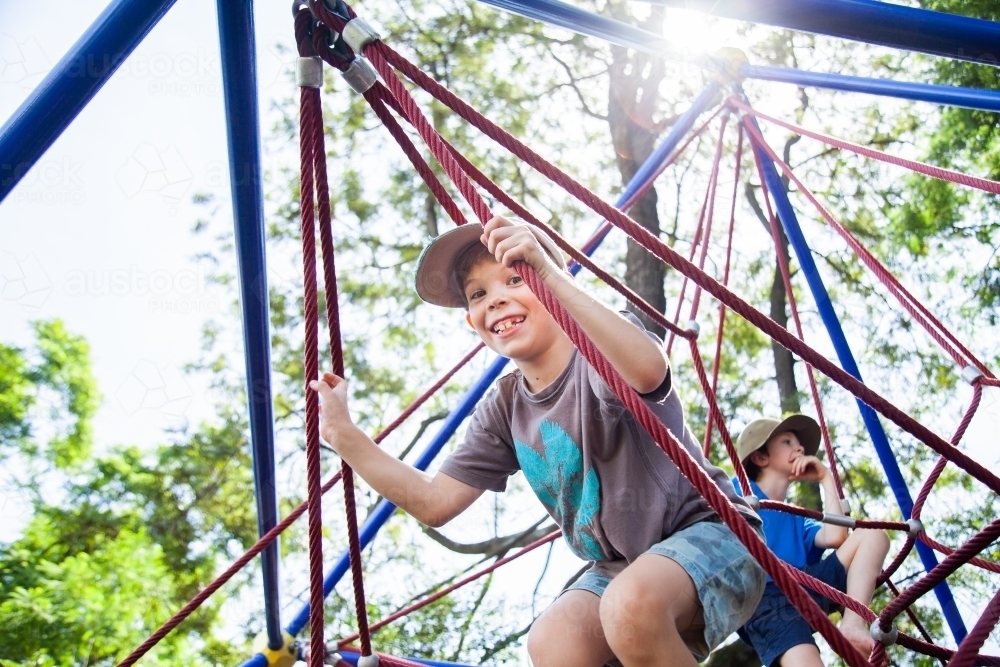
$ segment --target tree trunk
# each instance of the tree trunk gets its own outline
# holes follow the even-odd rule
[[[794,358],[789,350],[772,340],[771,346],[779,395],[779,403],[782,413],[797,413],[801,410],[800,396],[794,374]],[[778,260],[778,251],[783,257],[787,266],[789,262],[789,242],[783,230],[779,225],[780,243],[775,256],[775,264],[769,301],[769,317],[784,328],[788,330],[787,295]],[[745,196],[752,209],[770,236],[771,233],[770,224],[757,198],[752,184],[748,181],[745,186]]]
[[[663,128],[653,120],[658,94],[658,87],[664,76],[663,60],[616,46],[612,46],[612,62],[609,73],[609,89],[608,120],[618,168],[624,183],[628,183],[652,152],[655,140]],[[630,238],[627,243],[625,283],[660,312],[664,312],[666,307],[664,289],[665,268],[662,262]],[[652,187],[630,209],[629,214],[635,221],[658,237],[660,233],[656,191]],[[652,7],[649,18],[640,26],[659,35],[662,30],[664,12],[662,7]],[[618,2],[609,5],[610,14],[619,20],[631,22],[631,15],[626,5]],[[640,318],[648,329],[662,336],[665,330],[629,304],[628,308]]]

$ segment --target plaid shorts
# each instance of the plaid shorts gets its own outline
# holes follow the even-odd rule
[[[724,523],[711,521],[702,521],[679,531],[653,546],[646,552],[667,557],[681,565],[693,581],[702,607],[705,627],[702,640],[688,641],[688,647],[699,662],[704,661],[711,651],[745,623],[753,615],[764,589],[767,575],[739,540]],[[580,589],[602,596],[611,579],[605,574],[589,570],[569,588]]]

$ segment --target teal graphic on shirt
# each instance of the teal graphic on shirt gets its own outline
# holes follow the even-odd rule
[[[541,454],[525,443],[514,438],[516,455],[529,484],[540,500],[556,517],[562,529],[567,542],[576,555],[586,560],[601,560],[606,559],[593,535],[594,531],[593,522],[600,508],[600,483],[593,467],[584,474],[581,448],[558,424],[544,420],[539,426],[545,451]]]

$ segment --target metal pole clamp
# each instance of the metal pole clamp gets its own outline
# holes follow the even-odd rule
[[[367,21],[359,17],[357,17],[347,22],[342,31],[342,37],[355,53],[362,54],[364,47],[373,42],[381,39],[380,35]]]
[[[317,56],[311,57],[299,57],[296,62],[296,82],[299,87],[321,88],[323,84],[323,64],[321,58]]]
[[[367,59],[362,56],[357,56],[347,70],[342,72],[342,76],[352,89],[361,94],[367,92],[370,88],[374,86],[378,79],[377,73],[373,66]]]

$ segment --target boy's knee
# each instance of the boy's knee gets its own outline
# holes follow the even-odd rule
[[[649,586],[643,586],[633,578],[619,577],[612,581],[601,600],[600,609],[601,621],[610,641],[632,641],[641,640],[646,633],[662,631],[664,620],[673,618],[670,601],[662,599],[653,592]]]
[[[882,550],[885,554],[889,551],[890,539],[886,531],[879,529],[862,529],[858,532],[862,532],[861,538],[864,545],[868,548]]]

